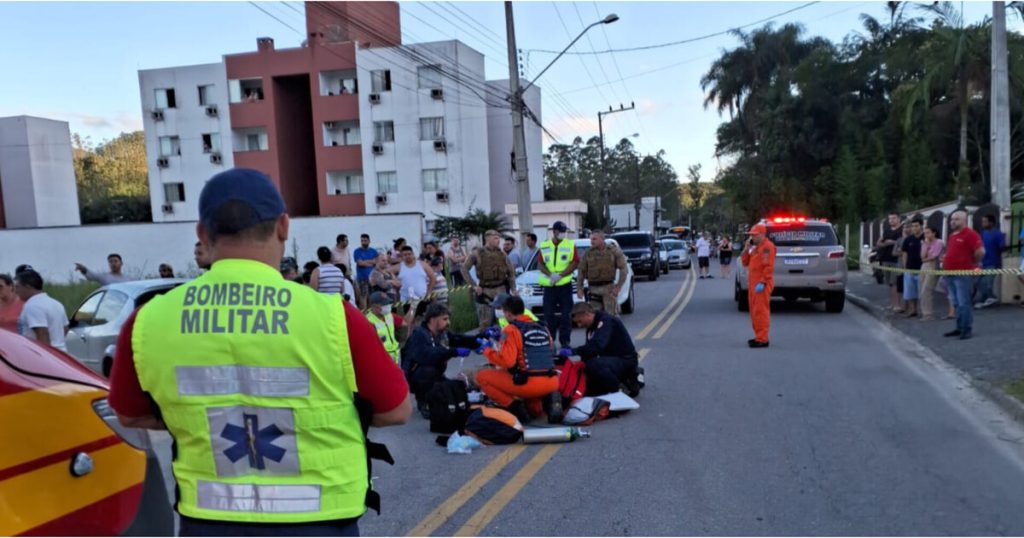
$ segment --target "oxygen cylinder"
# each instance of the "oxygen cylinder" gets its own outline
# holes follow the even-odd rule
[[[573,427],[559,427],[555,428],[528,428],[523,431],[523,443],[528,444],[551,443],[562,443],[574,441],[579,438],[590,438],[591,434],[589,430],[583,428]]]

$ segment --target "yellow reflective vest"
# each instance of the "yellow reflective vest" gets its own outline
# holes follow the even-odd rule
[[[575,255],[575,246],[573,242],[567,239],[562,239],[557,246],[550,239],[545,241],[538,247],[541,254],[542,260],[550,273],[559,273],[563,272],[571,266]],[[570,283],[572,279],[572,274],[566,275],[556,282],[552,284],[551,277],[542,273],[539,278],[539,284],[545,287],[560,286],[565,285]]]
[[[366,444],[353,396],[357,389],[343,306],[336,296],[325,295],[282,278],[276,268],[250,260],[220,260],[202,276],[150,301],[138,313],[132,335],[134,360],[141,387],[152,395],[176,444],[177,454],[172,464],[180,495],[178,509],[182,515],[203,519],[259,523],[306,522],[352,518],[364,514],[369,485]]]
[[[525,310],[524,315],[529,318],[533,322],[538,322],[539,320],[533,312],[529,310]],[[500,328],[504,329],[509,323],[505,317],[506,316],[502,316],[498,318],[498,323]]]
[[[380,319],[370,310],[367,314],[367,319],[373,324],[380,339],[385,349],[391,357],[395,360],[396,364],[400,364],[400,346],[395,336],[395,331],[394,318],[392,314],[387,314],[384,320]]]

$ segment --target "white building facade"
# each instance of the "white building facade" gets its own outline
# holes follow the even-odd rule
[[[139,77],[153,222],[194,221],[198,219],[198,197],[205,182],[212,176],[233,166],[233,146],[228,109],[228,90],[224,62],[218,63],[139,71]]]
[[[509,80],[499,80],[486,83],[491,89],[487,114],[488,148],[490,182],[491,186],[491,206],[497,211],[510,201],[515,202],[517,198],[517,188],[515,180],[515,173],[512,167],[513,140],[512,133],[512,113],[507,102],[498,101],[492,95],[497,94],[509,94]],[[544,198],[543,165],[542,157],[543,151],[542,128],[528,116],[524,122],[527,163],[531,202],[542,202]],[[531,86],[524,94],[524,102],[539,120],[541,116],[541,90],[536,86]]]
[[[2,226],[8,228],[30,228],[81,225],[69,127],[67,122],[27,116],[0,118],[0,192],[3,202]]]

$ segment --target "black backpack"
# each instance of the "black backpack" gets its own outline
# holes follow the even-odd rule
[[[435,433],[450,434],[464,427],[470,410],[465,382],[457,380],[443,380],[435,383],[427,394],[427,401],[429,408],[430,431]]]

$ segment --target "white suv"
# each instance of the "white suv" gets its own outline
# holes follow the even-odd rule
[[[537,314],[543,314],[543,289],[538,282],[542,272],[537,268],[540,258],[539,250],[537,254],[530,262],[526,270],[517,276],[516,282],[519,295],[524,301],[526,308]],[[632,314],[635,304],[633,284],[633,273],[627,262],[627,277],[617,299],[622,314]],[[577,239],[573,240],[579,256],[583,256],[587,249],[591,248],[590,239]],[[576,296],[576,288],[578,277],[578,270],[572,280],[574,303],[583,301]],[[610,238],[605,238],[606,244],[610,247],[619,248],[615,240]]]

